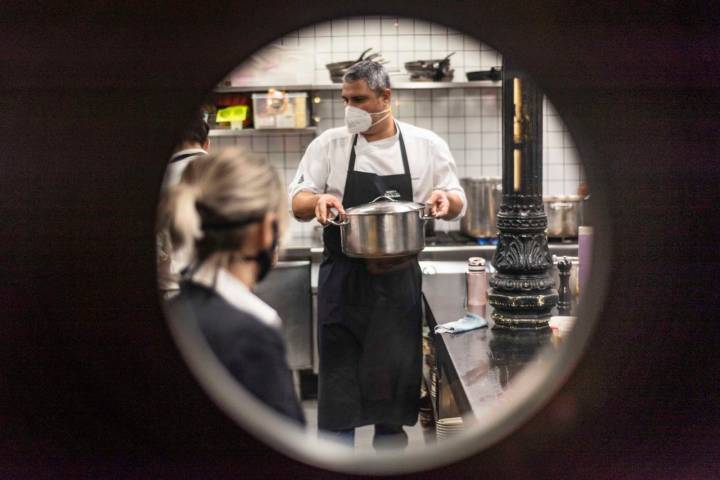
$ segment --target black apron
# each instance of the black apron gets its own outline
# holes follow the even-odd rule
[[[363,260],[348,257],[342,253],[339,227],[329,226],[324,229],[324,258],[319,270],[318,297],[319,372],[318,427],[324,430],[339,430],[372,424],[398,425],[414,425],[417,419],[422,369],[422,352],[421,333],[422,305],[421,298],[422,276],[416,256],[397,268],[379,273]],[[404,170],[404,174],[383,176],[354,171],[357,134],[353,139],[343,201],[344,209],[369,202],[391,190],[398,191],[402,200],[413,201],[413,193],[408,161],[402,134],[398,132]]]

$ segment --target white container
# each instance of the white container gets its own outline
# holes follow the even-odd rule
[[[549,325],[552,330],[560,337],[564,337],[568,335],[573,329],[576,323],[577,317],[573,316],[551,316],[549,321]]]
[[[282,128],[286,129],[299,128],[307,128],[309,124],[309,113],[307,107],[307,102],[308,94],[304,92],[285,93],[277,91],[265,94],[255,93],[252,94],[254,127],[257,129],[275,129]]]

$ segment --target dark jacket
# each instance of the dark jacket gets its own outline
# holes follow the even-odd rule
[[[168,303],[170,315],[179,314],[181,301],[193,312],[196,320],[209,345],[220,361],[243,386],[269,407],[303,424],[305,420],[303,412],[294,391],[292,375],[287,363],[284,342],[279,331],[265,324],[250,314],[237,309],[226,301],[213,290],[194,283],[182,282],[180,294]]]

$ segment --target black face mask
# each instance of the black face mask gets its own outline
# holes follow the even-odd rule
[[[204,230],[224,230],[241,227],[251,223],[262,222],[265,216],[253,217],[234,221],[225,219],[214,213],[212,209],[197,201],[195,206],[204,218],[201,228]],[[273,236],[270,247],[261,251],[254,257],[245,257],[245,259],[257,262],[258,266],[258,273],[256,281],[259,283],[268,275],[273,266],[273,261],[278,245],[278,225],[277,220],[273,220],[271,227]]]
[[[256,261],[258,265],[258,273],[256,281],[258,283],[265,279],[273,266],[273,260],[276,252],[278,241],[278,226],[277,221],[272,221],[272,234],[273,234],[271,246],[267,249],[263,250],[254,257],[247,257],[247,259]]]

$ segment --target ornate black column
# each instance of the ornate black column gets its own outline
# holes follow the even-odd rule
[[[499,238],[493,260],[497,272],[490,279],[489,303],[494,309],[492,316],[497,328],[526,329],[547,329],[551,309],[558,303],[558,294],[551,275],[552,259],[549,252],[546,233],[547,221],[542,200],[542,94],[524,73],[506,62],[503,68],[503,91],[502,95],[503,121],[503,163],[502,178],[503,198],[497,218]]]

